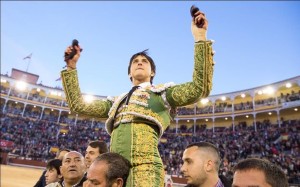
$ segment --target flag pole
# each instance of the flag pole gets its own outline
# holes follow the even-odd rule
[[[31,61],[31,58],[29,58],[26,70],[27,73],[28,71],[29,65]]]
[[[28,62],[26,70],[27,73],[28,71],[29,65],[31,61],[32,53],[31,54],[23,58],[24,59],[22,60],[29,59]]]

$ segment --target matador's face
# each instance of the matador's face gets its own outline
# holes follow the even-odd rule
[[[147,59],[147,58],[141,55],[140,55],[131,61],[130,73],[129,75],[132,79],[133,84],[136,85],[137,85],[144,82],[150,82],[151,77],[154,76],[154,72],[151,69],[151,64]]]

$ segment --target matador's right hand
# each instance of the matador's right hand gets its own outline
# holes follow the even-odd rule
[[[66,62],[67,69],[69,70],[76,69],[76,65],[79,58],[80,58],[81,50],[81,49],[79,45],[78,46],[74,45],[76,46],[68,46],[65,51],[65,57],[64,61]],[[71,59],[65,58],[71,54],[73,49],[75,49],[75,53],[76,52],[73,58]]]

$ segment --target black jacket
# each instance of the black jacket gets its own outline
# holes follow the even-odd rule
[[[44,170],[41,176],[37,182],[34,186],[35,187],[45,187],[46,185],[45,174],[47,170]]]
[[[219,175],[219,177],[224,186],[225,187],[231,187],[232,185],[232,181],[224,176],[225,175]]]

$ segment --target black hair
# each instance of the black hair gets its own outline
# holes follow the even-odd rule
[[[126,185],[127,178],[128,178],[131,166],[130,162],[124,157],[121,155],[117,153],[115,153],[109,152],[111,153],[106,153],[102,154],[95,159],[94,163],[96,163],[100,161],[103,161],[107,163],[108,167],[106,174],[106,180],[108,184],[108,186],[111,186],[114,181],[118,178],[122,178],[124,183],[123,182],[123,187],[127,186]]]
[[[56,170],[58,175],[59,175],[61,174],[60,169],[61,164],[62,166],[62,161],[59,159],[52,159],[48,161],[46,168],[50,170],[50,169],[54,169]]]
[[[156,66],[153,60],[148,54],[148,49],[145,50],[140,52],[139,52],[133,55],[132,56],[130,59],[128,67],[128,75],[130,74],[130,70],[132,62],[137,56],[143,56],[150,62],[151,68],[151,70],[155,75],[156,71]],[[154,76],[151,76],[150,82],[152,85],[153,81]],[[132,81],[132,77],[130,77],[131,82]]]
[[[93,148],[99,148],[99,154],[100,154],[108,152],[108,148],[106,142],[102,141],[101,141],[95,140],[97,141],[92,141],[89,143],[89,147],[90,146]]]
[[[218,149],[214,144],[207,142],[197,142],[195,143],[190,144],[186,147],[189,148],[195,146],[199,148],[203,148],[212,153],[215,155],[217,160],[215,160],[216,168],[216,169],[218,172],[220,167],[221,161],[221,159],[220,154]]]
[[[266,182],[272,186],[273,187],[288,187],[288,180],[285,174],[282,170],[281,168],[267,160],[263,159],[255,158],[248,158],[239,162],[234,168],[234,172],[239,171],[246,171],[251,170],[253,169],[258,170],[263,172],[265,176]]]

